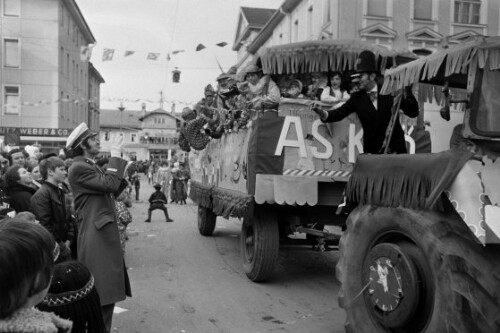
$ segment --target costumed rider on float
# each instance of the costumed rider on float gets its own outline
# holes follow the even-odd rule
[[[264,74],[261,68],[256,65],[250,65],[245,72],[245,79],[248,83],[248,87],[249,91],[248,96],[250,103],[249,102],[251,108],[256,110],[265,112],[270,111],[277,111],[278,105],[280,101],[280,90],[276,83],[271,79],[270,75]]]

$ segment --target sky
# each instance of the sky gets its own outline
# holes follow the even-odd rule
[[[180,111],[187,105],[197,103],[203,96],[204,87],[210,83],[215,86],[215,79],[221,72],[218,62],[225,72],[237,62],[236,52],[232,50],[240,7],[279,8],[284,0],[76,0],[79,7],[97,42],[92,52],[91,62],[107,82],[101,85],[101,109],[118,108],[122,102],[126,110],[140,110],[141,103],[145,102],[148,111],[158,109],[162,91],[164,102],[163,109],[171,111],[171,102],[176,102],[176,111]],[[116,49],[112,61],[102,61],[103,49]],[[180,83],[172,83],[172,70],[177,69],[181,71]],[[148,53],[160,53],[158,60],[146,60]],[[206,48],[196,53],[195,49],[198,44],[203,44]],[[125,50],[136,51],[132,56],[124,57]],[[173,50],[186,50],[176,55],[171,55]],[[224,47],[215,46],[221,42],[229,43]],[[166,59],[170,52],[170,62]]]

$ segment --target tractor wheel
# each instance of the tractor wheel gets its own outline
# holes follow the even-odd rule
[[[212,235],[216,225],[216,221],[217,215],[212,212],[213,211],[208,208],[202,207],[203,206],[198,206],[198,228],[201,235],[206,236],[210,236]]]
[[[351,213],[347,222],[347,229],[340,241],[340,258],[336,271],[337,277],[341,284],[339,295],[339,305],[347,311],[346,331],[351,333],[400,332],[416,332],[420,333],[449,332],[465,333],[474,332],[500,332],[500,246],[483,247],[474,237],[466,225],[456,213],[446,215],[433,212],[414,211],[409,209],[368,206],[361,206]]]
[[[256,210],[254,216],[245,219],[242,225],[241,240],[241,252],[243,263],[243,267],[246,274],[249,279],[255,282],[261,282],[269,279],[272,275],[278,259],[279,245],[279,228],[276,216],[272,211]]]

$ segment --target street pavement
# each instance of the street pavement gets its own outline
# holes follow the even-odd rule
[[[145,223],[148,205],[147,199],[154,190],[144,179],[140,191],[140,201],[133,203],[131,210],[133,221],[129,226],[129,240],[126,245],[125,259],[131,281],[133,297],[117,304],[113,321],[113,331],[123,333],[159,333],[168,332],[191,333],[255,333],[259,332],[332,333],[344,332],[345,312],[338,307],[337,297],[339,284],[335,277],[335,268],[338,258],[337,251],[319,253],[307,248],[288,247],[280,249],[280,262],[271,281],[264,283],[252,283],[246,276],[242,269],[239,238],[242,222],[237,219],[226,220],[218,216],[216,229],[212,237],[201,236],[197,229],[197,206],[188,199],[188,205],[168,204],[170,217],[174,219],[174,223],[165,223],[162,210],[153,211],[152,223]]]

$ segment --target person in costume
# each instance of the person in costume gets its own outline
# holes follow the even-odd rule
[[[264,75],[262,69],[255,65],[250,65],[245,72],[245,79],[248,83],[249,91],[251,95],[251,101],[252,108],[263,111],[276,110],[280,100],[280,90],[279,88],[269,75]]]
[[[148,209],[148,218],[144,221],[147,222],[151,222],[152,213],[153,211],[158,209],[163,211],[165,216],[165,221],[168,222],[173,222],[173,220],[169,217],[168,210],[166,206],[167,202],[167,199],[165,195],[162,191],[162,186],[158,183],[157,182],[154,186],[155,190],[151,195],[148,201],[149,201],[150,205]]]
[[[392,117],[393,96],[379,94],[380,87],[376,80],[379,73],[374,53],[367,51],[363,51],[359,56],[353,81],[357,82],[357,86],[348,101],[344,104],[336,109],[326,110],[318,106],[313,107],[313,111],[317,113],[323,122],[336,122],[341,120],[353,113],[357,114],[361,123],[364,132],[363,137],[363,147],[364,153],[368,153],[377,154],[382,152],[387,130]],[[403,130],[396,115],[394,127],[389,143],[388,153],[406,153],[407,151]],[[409,87],[405,92],[401,100],[400,109],[408,116],[412,118],[417,116],[419,112],[418,104]]]
[[[127,161],[119,157],[123,143],[123,136],[117,135],[111,138],[111,157],[105,171],[95,164],[94,159],[100,152],[100,145],[96,132],[90,130],[85,123],[82,123],[72,131],[67,140],[66,147],[72,153],[74,161],[69,169],[69,182],[73,193],[75,212],[79,227],[77,256],[79,261],[89,268],[95,279],[96,288],[100,296],[104,322],[108,333],[111,329],[113,311],[115,303],[124,300],[127,296],[131,296],[130,285],[120,243],[114,197],[129,185],[124,178],[127,170]]]

